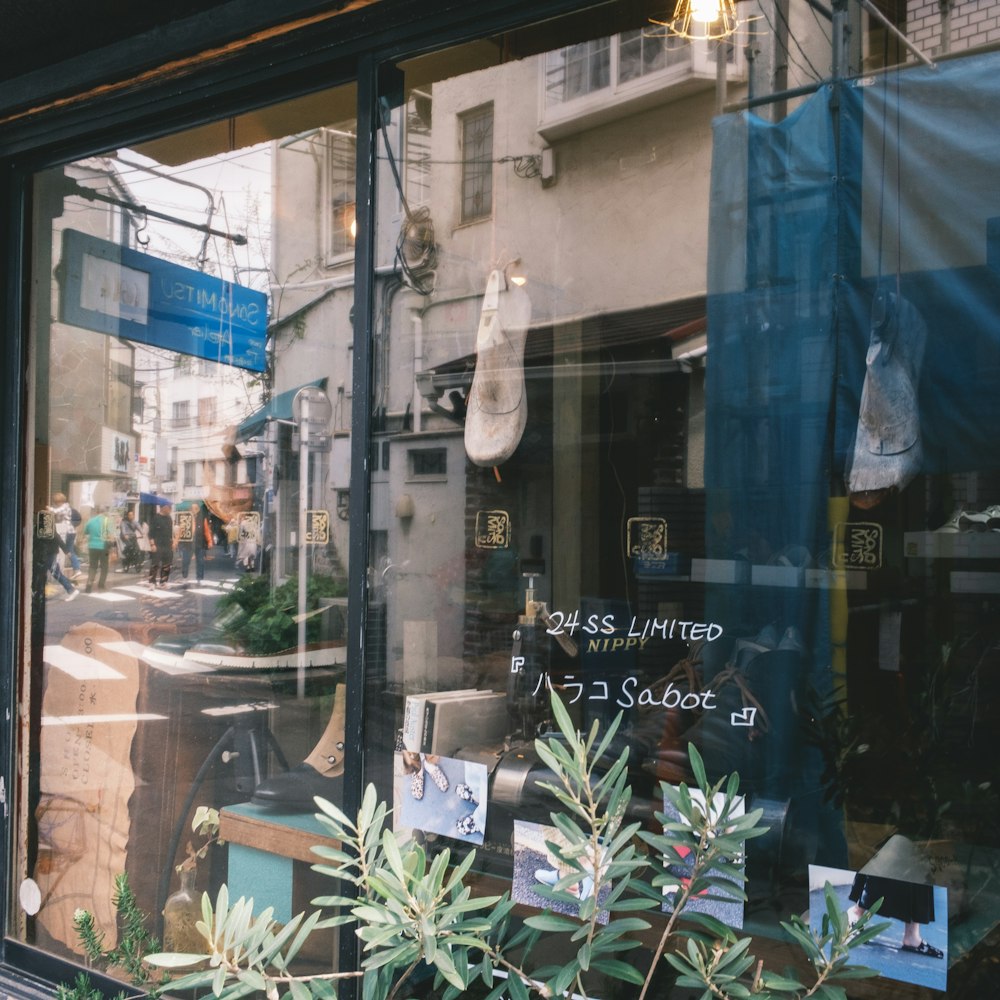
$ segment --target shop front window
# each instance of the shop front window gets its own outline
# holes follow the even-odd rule
[[[73,914],[90,909],[108,948],[118,941],[113,902],[116,877],[126,875],[151,932],[171,951],[204,948],[193,932],[202,890],[252,896],[284,923],[310,899],[309,845],[323,833],[310,815],[315,794],[341,802],[345,756],[347,523],[335,515],[337,490],[348,486],[348,454],[339,447],[351,425],[342,387],[349,384],[351,280],[334,296],[324,283],[330,229],[320,224],[334,180],[324,166],[336,146],[339,188],[354,215],[354,144],[325,126],[355,109],[353,86],[46,171],[37,176],[33,249],[37,275],[31,345],[34,381],[26,590],[30,586],[22,698],[31,708],[23,730],[22,760],[34,762],[14,804],[21,834],[9,871],[23,901],[10,931],[20,940],[68,958],[83,955]],[[329,932],[316,936],[302,961],[331,964],[335,945]],[[206,813],[222,823],[192,829]],[[335,253],[354,247],[342,232]]]
[[[431,850],[476,851],[476,870],[532,908],[546,903],[531,887],[559,876],[543,845],[554,803],[540,787],[550,775],[533,742],[553,727],[549,696],[557,692],[581,728],[622,716],[636,818],[650,825],[668,784],[693,781],[688,747],[698,747],[712,777],[739,771],[748,808],[762,807],[773,835],[748,847],[749,903],[726,907],[726,920],[753,933],[769,963],[785,912],[807,912],[819,927],[825,880],[853,919],[884,892],[890,929],[855,958],[882,972],[870,994],[893,997],[899,980],[941,990],[975,979],[1000,903],[984,886],[997,860],[997,770],[984,723],[996,710],[992,524],[997,475],[982,416],[995,409],[995,364],[1000,331],[989,315],[996,187],[987,168],[989,98],[976,91],[960,124],[937,123],[950,145],[938,158],[917,105],[934,87],[986,86],[986,65],[950,81],[912,71],[850,87],[838,115],[829,88],[821,88],[777,126],[741,112],[715,120],[714,93],[693,89],[668,103],[629,104],[556,133],[538,127],[553,106],[669,71],[674,50],[625,16],[613,41],[580,38],[549,51],[526,29],[515,46],[453,51],[407,62],[387,138],[405,126],[413,88],[434,100],[424,208],[436,226],[434,263],[403,281],[376,259],[379,361],[373,388],[383,461],[372,482],[366,699],[393,709],[368,715],[366,773],[393,804],[396,830],[415,832]],[[484,226],[455,228],[454,132],[472,95],[493,108],[493,211]],[[376,194],[377,246],[391,247],[399,230],[397,175],[383,162]],[[941,213],[927,187],[954,169],[953,153],[971,185]],[[880,342],[900,368],[881,372],[870,358]],[[957,341],[951,310],[965,316]]]
[[[694,780],[693,747],[713,780],[738,771],[745,809],[761,809],[770,834],[747,845],[748,898],[711,912],[748,934],[771,972],[789,963],[782,920],[799,913],[821,927],[825,882],[852,920],[881,897],[889,928],[853,958],[880,971],[863,995],[892,998],[906,985],[956,997],[989,996],[1000,940],[1000,775],[990,737],[1000,712],[1000,461],[994,439],[1000,396],[1000,197],[995,170],[1000,63],[994,51],[832,84],[802,78],[833,55],[822,31],[803,42],[782,110],[719,112],[719,101],[755,96],[735,41],[722,74],[652,28],[645,5],[623,1],[432,52],[430,44],[372,69],[370,109],[348,85],[42,171],[34,176],[26,461],[18,780],[7,798],[19,831],[8,865],[14,939],[79,961],[74,912],[85,906],[114,942],[113,881],[124,873],[167,950],[199,951],[174,919],[201,890],[251,896],[281,923],[337,889],[310,867],[325,836],[314,803],[374,783],[396,833],[470,864],[477,891],[513,893],[520,917],[543,908],[564,871],[552,849],[550,771],[534,740],[553,733],[555,694],[581,729],[620,723],[614,754],[627,753],[631,819],[655,833],[670,787]],[[302,969],[327,971],[346,950],[325,930],[302,952]],[[635,968],[669,919],[658,899]],[[652,996],[687,995],[663,962]],[[344,739],[348,676],[353,687],[355,747]],[[588,995],[624,995],[598,968]],[[221,841],[191,824],[218,811]],[[432,994],[430,978],[409,983],[415,995]]]

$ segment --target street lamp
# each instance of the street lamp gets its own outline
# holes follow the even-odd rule
[[[292,403],[293,420],[298,429],[300,462],[299,486],[298,551],[298,665],[297,690],[299,698],[304,697],[306,660],[305,653],[306,638],[307,572],[307,513],[310,507],[309,492],[310,449],[325,449],[329,443],[328,432],[332,411],[332,405],[326,393],[316,386],[304,386],[296,393]]]

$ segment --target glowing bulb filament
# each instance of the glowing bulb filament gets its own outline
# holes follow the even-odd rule
[[[712,23],[718,20],[720,16],[720,9],[718,0],[691,0],[691,18],[701,23]]]

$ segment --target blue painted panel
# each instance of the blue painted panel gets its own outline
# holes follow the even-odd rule
[[[274,919],[281,923],[287,923],[293,915],[292,910],[293,861],[285,857],[236,844],[230,843],[228,847],[228,883],[230,901],[243,897],[254,898],[254,910],[257,914],[270,905],[274,910]]]

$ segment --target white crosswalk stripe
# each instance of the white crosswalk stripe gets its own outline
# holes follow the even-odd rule
[[[161,599],[174,599],[183,596],[184,591],[176,591],[158,588],[152,589],[142,585],[127,585],[115,589],[137,595],[146,595],[155,597]]]
[[[76,727],[94,725],[104,725],[112,723],[133,723],[143,721],[166,721],[169,717],[151,713],[119,713],[121,714],[54,716],[42,715],[41,726],[49,726],[62,725]]]
[[[104,680],[125,679],[123,674],[97,659],[74,651],[60,645],[44,646],[43,657],[46,664],[62,671],[77,680]]]

